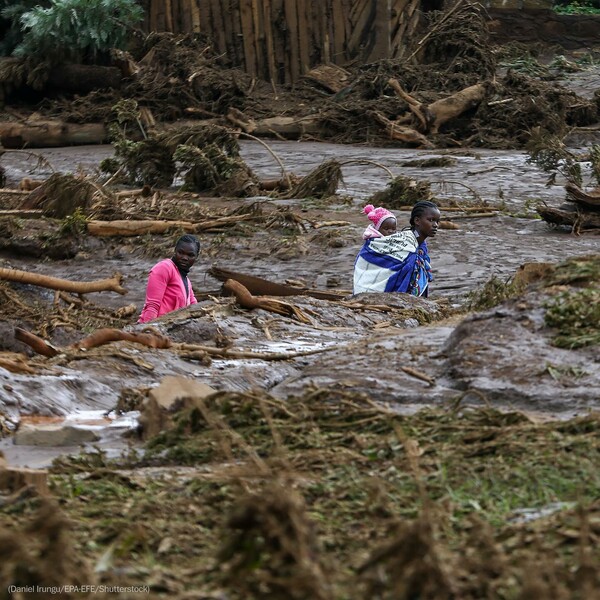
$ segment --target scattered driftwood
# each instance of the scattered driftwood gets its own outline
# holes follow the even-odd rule
[[[419,147],[432,149],[435,146],[423,135],[414,129],[411,128],[390,120],[380,113],[376,111],[371,111],[369,114],[378,122],[386,128],[386,131],[390,139],[396,140],[411,144],[415,144]]]
[[[104,328],[96,331],[92,334],[72,346],[77,349],[85,350],[104,345],[111,342],[118,341],[126,341],[139,344],[151,348],[157,348],[162,349],[169,348],[172,344],[171,340],[165,336],[150,333],[128,332],[112,328]]]
[[[134,236],[150,234],[163,234],[175,228],[180,229],[188,233],[194,233],[216,229],[226,226],[233,226],[243,221],[252,221],[261,217],[251,214],[238,214],[194,223],[187,221],[180,221],[126,220],[119,220],[109,221],[91,220],[87,222],[87,230],[88,234],[99,237]]]
[[[94,123],[78,124],[55,120],[32,120],[23,122],[0,122],[0,144],[8,149],[51,147],[91,144],[101,144],[108,142],[108,135],[106,127],[103,123]]]
[[[427,383],[431,386],[435,386],[435,379],[428,375],[418,370],[411,367],[401,366],[400,369],[407,374],[413,377],[421,380]]]
[[[320,123],[318,118],[314,117],[291,117],[279,116],[262,119],[257,121],[249,117],[238,109],[230,108],[226,116],[227,120],[235,127],[248,134],[267,137],[276,137],[284,139],[298,139],[304,135],[315,135],[319,133],[320,129]],[[221,119],[213,119],[216,124]]]
[[[567,194],[567,199],[581,206],[585,210],[595,209],[596,211],[600,210],[600,186],[590,191],[584,191],[572,182],[568,182],[565,187]]]
[[[223,286],[223,290],[235,296],[238,303],[242,308],[253,309],[257,308],[296,319],[303,323],[311,323],[311,320],[298,308],[292,304],[269,298],[253,296],[248,289],[238,282],[232,279],[228,279]]]
[[[351,292],[331,292],[318,290],[272,282],[262,278],[232,271],[218,267],[213,267],[209,269],[208,273],[220,281],[224,282],[230,279],[241,283],[251,294],[261,296],[265,295],[272,296],[289,296],[302,295],[325,300],[339,300],[344,298],[351,294]]]
[[[51,358],[60,354],[60,350],[47,342],[38,336],[19,327],[15,327],[14,334],[15,339],[27,345],[35,351],[38,354]]]
[[[108,221],[91,220],[87,222],[87,231],[89,235],[100,237],[135,236],[150,234],[163,234],[174,229],[180,229],[188,233],[196,233],[198,225],[191,222],[183,221],[120,220]]]
[[[467,111],[477,106],[483,99],[486,93],[486,86],[483,84],[477,84],[466,88],[446,98],[434,102],[428,106],[428,110],[433,116],[433,120],[429,127],[429,133],[437,133],[441,125],[453,119]]]
[[[453,219],[460,219],[481,218],[493,217],[499,215],[499,211],[487,211],[485,212],[479,212],[453,215]]]
[[[398,96],[408,104],[410,113],[394,121],[390,121],[378,113],[375,113],[379,122],[385,125],[386,129],[391,133],[401,132],[401,137],[393,137],[398,140],[413,142],[410,133],[411,129],[403,126],[416,120],[415,128],[424,134],[436,134],[442,125],[478,105],[486,95],[486,86],[482,84],[477,84],[466,88],[448,97],[436,101],[428,105],[423,104],[411,96],[404,90],[396,79],[390,78],[387,82],[394,90]]]
[[[96,331],[91,335],[68,347],[68,350],[87,350],[107,344],[116,341],[125,341],[142,345],[151,348],[158,348],[163,349],[171,347],[172,343],[170,339],[164,336],[152,333],[126,332],[118,329],[110,328],[104,328]],[[36,335],[21,328],[16,327],[14,331],[15,339],[24,343],[30,347],[37,353],[50,358],[54,357],[64,352],[66,350],[57,348]]]
[[[20,190],[9,188],[0,188],[0,194],[3,195],[18,195],[25,196],[29,194],[29,190]]]
[[[538,213],[546,222],[557,225],[572,227],[572,232],[576,234],[583,230],[600,229],[600,213],[594,212],[584,212],[578,211],[575,207],[572,209],[553,208],[545,206],[540,206],[536,208]]]
[[[541,217],[547,222],[551,224],[571,227],[572,233],[577,234],[584,230],[594,230],[600,228],[600,186],[590,191],[583,190],[578,186],[572,182],[568,182],[565,187],[568,202],[558,208],[551,208],[547,206],[538,206],[536,210]]]
[[[26,219],[38,219],[44,216],[42,210],[36,209],[7,209],[5,210],[0,210],[0,217],[8,217]]]
[[[127,290],[121,286],[123,275],[117,272],[112,278],[99,280],[88,282],[76,282],[44,275],[14,269],[0,268],[0,279],[10,281],[34,285],[41,287],[78,294],[85,294],[95,292],[108,291],[112,291],[122,295],[126,294]]]
[[[204,356],[208,355],[225,359],[256,359],[268,361],[273,360],[287,360],[327,352],[336,349],[336,346],[330,346],[323,348],[318,348],[296,352],[274,352],[270,353],[239,350],[235,350],[230,348],[220,348],[216,347],[191,344],[178,344],[176,347],[182,357],[197,360],[203,360]]]
[[[439,222],[439,228],[445,230],[457,230],[461,228],[456,224],[451,221],[445,220],[443,220]]]
[[[305,135],[316,135],[320,133],[321,126],[319,117],[289,117],[279,116],[277,117],[266,118],[256,122],[256,127],[252,133],[258,136],[274,136],[289,139],[298,139]]]
[[[304,75],[305,78],[318,84],[328,91],[333,93],[337,93],[348,87],[351,75],[349,71],[333,64],[323,64],[313,68]]]

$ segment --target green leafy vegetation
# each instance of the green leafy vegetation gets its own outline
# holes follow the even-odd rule
[[[517,295],[520,291],[511,278],[504,280],[494,275],[480,288],[470,293],[467,299],[467,310],[486,310],[504,302],[504,301]]]
[[[561,2],[554,6],[554,11],[559,14],[572,15],[600,15],[600,3],[596,0],[573,0],[568,2]]]
[[[572,348],[600,344],[600,289],[583,289],[581,290],[564,292],[548,302],[546,306],[545,321],[548,326],[558,329],[558,333],[553,340],[554,345],[559,347]]]
[[[530,164],[534,164],[543,171],[550,174],[547,185],[553,184],[557,176],[561,175],[568,181],[580,186],[582,185],[582,171],[580,161],[576,155],[568,149],[559,137],[540,129],[532,132],[531,139],[527,146],[528,155],[527,162]]]
[[[86,0],[51,0],[43,5],[38,2],[31,8],[28,1],[5,7],[2,13],[3,18],[10,21],[10,39],[4,41],[3,52],[11,51],[13,55],[21,57],[36,57],[56,64],[64,61],[81,62],[97,60],[112,48],[125,48],[132,28],[140,22],[143,17],[142,8],[133,0],[101,0],[93,2]]]
[[[0,0],[0,56],[9,56],[23,40],[23,34],[21,20],[22,15],[37,6],[46,8],[49,4],[49,0]]]

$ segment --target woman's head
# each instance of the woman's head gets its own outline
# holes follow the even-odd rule
[[[390,235],[396,232],[397,228],[397,220],[394,214],[390,211],[382,207],[375,208],[373,205],[368,205],[364,207],[363,211],[371,222],[374,229],[378,231],[384,236]]]
[[[412,229],[416,231],[420,243],[430,236],[435,236],[439,227],[440,215],[440,211],[435,203],[428,201],[418,201],[413,207],[411,212],[410,223]]]
[[[178,268],[187,271],[192,267],[200,251],[200,242],[195,236],[188,234],[179,237],[176,243],[174,255],[172,259]]]

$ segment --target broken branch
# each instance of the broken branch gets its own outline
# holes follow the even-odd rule
[[[0,268],[0,279],[16,282],[29,284],[61,291],[79,294],[106,291],[113,291],[124,296],[127,292],[121,285],[123,275],[116,273],[112,278],[87,282],[76,282],[35,273],[31,273],[19,270],[13,269]]]
[[[294,305],[281,301],[268,298],[261,298],[252,295],[247,288],[237,281],[229,279],[223,284],[223,289],[235,296],[237,302],[242,308],[253,309],[258,308],[297,319],[301,322],[306,323],[311,323],[310,319],[299,309]]]

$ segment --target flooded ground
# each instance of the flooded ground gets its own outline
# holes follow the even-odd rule
[[[352,389],[369,391],[376,399],[393,404],[405,411],[429,403],[439,404],[473,387],[503,407],[518,404],[527,411],[572,416],[595,406],[598,395],[598,364],[591,369],[587,352],[562,357],[560,349],[546,349],[539,357],[527,356],[533,348],[519,344],[519,331],[502,340],[492,335],[494,316],[488,317],[489,332],[479,342],[477,376],[471,368],[450,366],[441,355],[461,317],[453,317],[451,322],[406,329],[405,321],[378,311],[362,316],[328,308],[323,301],[298,300],[298,305],[317,317],[312,328],[278,318],[265,336],[264,324],[270,322],[268,315],[232,314],[225,307],[217,318],[205,305],[203,311],[162,326],[162,331],[180,342],[205,343],[219,332],[240,348],[272,352],[310,350],[322,345],[340,348],[318,360],[312,358],[280,363],[257,361],[215,361],[208,367],[137,350],[138,364],[114,358],[70,362],[62,378],[50,377],[44,394],[32,402],[28,389],[30,377],[6,375],[13,396],[20,389],[22,413],[69,414],[85,409],[108,411],[115,406],[124,388],[155,386],[164,375],[178,373],[189,375],[218,389],[241,390],[260,388],[284,397],[313,385],[343,385]],[[353,261],[359,249],[365,220],[360,210],[372,192],[385,188],[391,173],[430,181],[441,206],[450,198],[466,204],[487,204],[501,211],[481,218],[441,211],[443,218],[453,219],[458,229],[441,230],[429,244],[435,278],[429,299],[445,302],[447,308],[461,309],[470,293],[481,288],[492,276],[507,281],[523,263],[556,262],[598,252],[598,237],[589,233],[577,236],[550,226],[535,216],[534,205],[541,201],[556,207],[566,199],[561,181],[546,187],[547,175],[528,162],[524,152],[468,150],[438,152],[315,143],[273,141],[268,144],[284,164],[287,172],[303,175],[327,159],[335,158],[343,164],[344,181],[334,201],[257,199],[261,202],[287,206],[315,222],[342,221],[335,229],[336,244],[325,243],[314,235],[292,235],[264,230],[200,235],[203,250],[191,277],[197,292],[219,290],[221,283],[207,273],[212,265],[281,282],[292,280],[319,289],[351,290]],[[5,266],[85,282],[122,272],[127,296],[106,293],[89,294],[90,301],[113,310],[135,302],[138,312],[143,305],[147,272],[161,255],[142,238],[102,241],[90,240],[88,248],[70,260],[56,261],[4,256]],[[111,147],[79,147],[37,150],[57,171],[94,173],[100,160],[111,154]],[[547,365],[565,362],[574,366],[585,363],[587,376],[567,385],[574,394],[567,403],[555,397],[555,381],[547,375]],[[242,142],[243,157],[262,179],[275,178],[281,174],[280,166],[262,144]],[[22,153],[8,153],[3,159],[12,186],[25,177],[44,178],[50,171],[34,169],[36,158]],[[355,376],[358,357],[395,374],[389,381],[368,381]],[[438,383],[424,392],[423,382],[397,372],[398,364],[406,364],[429,373]],[[441,169],[404,166],[408,161],[449,155],[457,162]],[[40,464],[37,450],[28,457],[26,447],[2,444],[11,461]],[[207,210],[249,204],[257,200],[196,198]],[[53,344],[71,343],[83,334],[56,329]],[[530,377],[516,376],[510,364],[529,362]],[[400,223],[408,224],[409,211],[397,211]],[[486,374],[491,361],[498,368]],[[53,454],[73,450],[58,447]]]
[[[132,214],[161,218],[180,202],[178,217],[203,218],[256,207],[261,217],[200,236],[203,251],[190,276],[201,302],[143,326],[136,324],[150,267],[171,252],[177,234],[99,238],[84,232],[69,260],[51,260],[56,236],[42,237],[57,221],[8,217],[7,239],[18,238],[23,251],[2,251],[0,265],[77,281],[92,281],[121,272],[127,296],[107,292],[58,298],[51,289],[4,281],[0,287],[0,554],[0,583],[11,582],[8,593],[27,599],[50,593],[63,597],[205,599],[295,598],[302,600],[541,598],[592,599],[600,588],[598,443],[600,430],[599,294],[600,260],[598,235],[552,228],[536,216],[537,203],[558,207],[565,201],[564,180],[552,182],[520,152],[461,148],[433,151],[266,140],[290,174],[305,175],[329,158],[341,161],[345,181],[329,199],[214,198],[166,193],[134,197]],[[369,197],[397,174],[429,182],[446,219],[455,224],[428,241],[435,279],[428,300],[400,294],[350,294],[353,264],[366,222],[361,210]],[[113,154],[110,146],[93,146],[4,153],[7,185],[14,188],[23,178],[44,179],[54,172],[95,174],[100,160]],[[492,139],[508,147],[541,119],[551,124],[554,108],[541,115],[535,99],[550,100],[549,88],[517,78],[491,103]],[[304,293],[268,298],[262,308],[244,309],[235,298],[223,295],[211,266],[338,294],[327,299]],[[242,157],[261,179],[280,178],[282,168],[263,144],[243,141]],[[151,348],[131,339],[81,349],[81,341],[105,326],[169,343]],[[597,93],[600,68],[594,65],[560,79],[589,100]],[[566,141],[582,158],[600,134],[597,125],[574,128]],[[342,111],[354,106],[354,119],[345,123],[349,140],[369,138],[356,95]],[[50,344],[48,357],[16,338],[17,326]],[[432,77],[437,98],[448,78],[445,66],[436,74],[427,66],[418,81]],[[450,166],[424,168],[414,160],[451,157]],[[275,106],[276,91],[265,83],[262,106]],[[401,225],[408,225],[409,208],[395,209]],[[206,86],[229,82],[220,72]],[[383,93],[365,106],[390,100]],[[171,98],[173,81],[163,80]],[[49,163],[35,168],[40,155]],[[256,103],[248,91],[248,110]]]
[[[360,246],[360,235],[365,224],[361,209],[366,198],[375,191],[384,189],[390,178],[384,169],[373,164],[359,164],[362,160],[387,167],[394,174],[432,182],[432,189],[439,198],[463,199],[467,205],[477,201],[477,197],[503,210],[503,214],[490,218],[462,218],[456,222],[461,229],[442,231],[430,244],[436,278],[433,293],[451,297],[464,294],[485,282],[490,276],[509,277],[522,262],[553,261],[597,249],[597,239],[592,235],[573,236],[563,231],[552,230],[546,223],[530,218],[535,216],[534,207],[539,201],[557,207],[565,201],[564,181],[546,187],[547,176],[536,167],[527,163],[527,155],[521,152],[477,150],[435,152],[403,149],[385,149],[305,142],[269,141],[269,145],[282,161],[288,173],[304,175],[326,160],[333,158],[349,164],[343,166],[344,182],[337,193],[345,197],[342,204],[287,200],[275,203],[299,207],[317,220],[347,220],[351,225],[342,231],[344,247],[332,249],[316,260],[313,250],[301,251],[289,261],[284,251],[274,257],[272,249],[238,241],[222,244],[220,255],[212,260],[206,258],[195,265],[195,285],[212,290],[217,283],[206,276],[207,269],[214,264],[250,273],[274,280],[302,278],[309,286],[323,287],[331,280],[338,281],[331,286],[350,290],[353,260]],[[140,256],[140,248],[134,245],[111,259],[109,250],[94,257],[92,265],[86,256],[67,262],[25,262],[34,271],[62,276],[74,269],[85,279],[109,276],[116,270],[123,272],[129,293],[127,302],[143,302],[145,275],[156,260]],[[112,154],[111,146],[50,149],[39,151],[57,171],[93,173],[102,159]],[[258,143],[241,142],[243,157],[261,178],[270,179],[281,176],[280,167],[266,149]],[[34,170],[37,161],[20,153],[8,153],[2,162],[7,166],[8,184],[16,185],[23,177],[45,177],[49,170]],[[401,166],[406,161],[451,155],[457,162],[452,166],[437,169]],[[236,200],[198,199],[207,206],[235,205]],[[401,212],[398,217],[408,226],[409,212]],[[200,240],[209,246],[214,244],[214,235]],[[11,263],[18,268],[19,260],[11,256]]]

